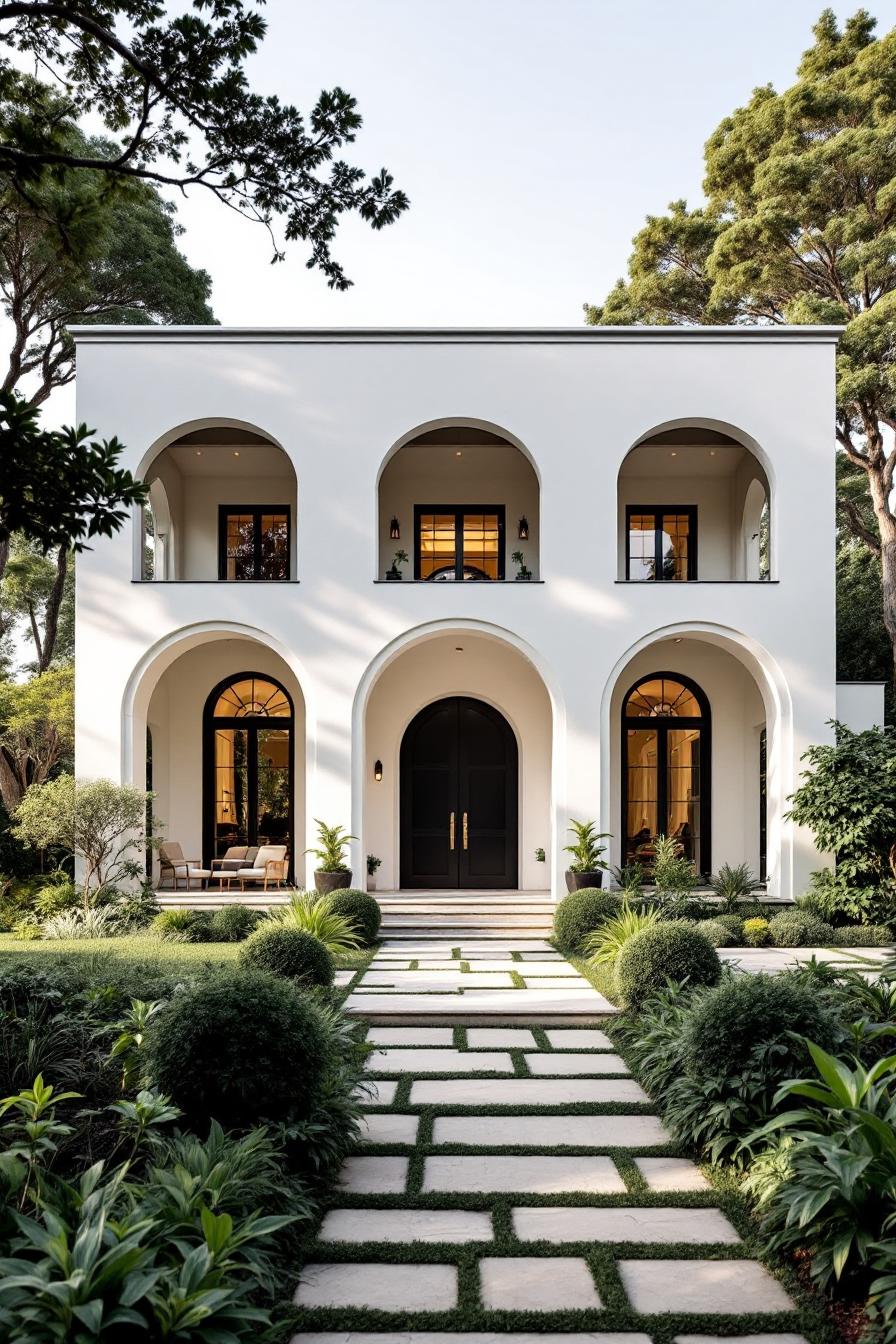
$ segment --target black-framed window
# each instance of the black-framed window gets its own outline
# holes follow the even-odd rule
[[[435,581],[501,581],[505,576],[504,538],[505,534],[505,509],[503,505],[427,505],[415,505],[414,516],[414,575],[416,579]]]
[[[274,580],[288,580],[290,576],[291,512],[289,505],[219,505],[219,579],[241,581]]]
[[[697,578],[697,507],[692,505],[627,505],[626,510],[626,579],[634,581],[688,581]]]

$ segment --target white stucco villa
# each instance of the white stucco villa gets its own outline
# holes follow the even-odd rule
[[[232,844],[287,843],[298,882],[310,881],[314,817],[350,827],[355,884],[363,885],[364,855],[380,856],[379,888],[562,891],[568,818],[594,818],[611,837],[611,862],[647,855],[657,833],[675,834],[703,873],[745,860],[782,899],[800,893],[820,856],[785,814],[806,747],[828,739],[836,715],[860,728],[881,719],[880,689],[835,684],[834,482],[833,438],[835,329],[309,330],[87,326],[78,329],[78,420],[127,444],[125,465],[150,484],[151,509],[80,557],[77,569],[77,774],[152,785],[167,837],[207,862]],[[400,581],[386,579],[397,551],[407,552]]]

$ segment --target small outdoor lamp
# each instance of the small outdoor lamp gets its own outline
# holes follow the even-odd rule
[[[376,782],[381,782],[383,778],[383,766],[381,760],[377,759],[374,765],[374,777]]]
[[[390,523],[390,539],[395,540],[400,539],[400,525],[397,517],[393,516]]]
[[[529,524],[525,515],[519,519],[518,530],[518,539],[525,541],[529,539]]]

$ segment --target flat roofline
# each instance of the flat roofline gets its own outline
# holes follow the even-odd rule
[[[594,344],[658,343],[712,344],[720,342],[747,343],[837,343],[844,326],[715,326],[521,327],[313,327],[76,325],[68,329],[78,344],[128,343],[165,343],[342,344]]]

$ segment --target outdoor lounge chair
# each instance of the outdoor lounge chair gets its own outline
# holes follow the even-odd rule
[[[170,872],[172,877],[174,890],[178,889],[180,872],[183,872],[186,889],[190,890],[193,879],[198,879],[201,886],[206,885],[211,875],[211,870],[202,867],[201,860],[185,858],[181,845],[176,842],[166,842],[160,846],[159,854],[160,874],[160,886],[165,873]]]
[[[263,890],[267,891],[269,884],[278,887],[286,883],[288,870],[288,855],[286,846],[276,845],[259,847],[252,866],[238,869],[236,876],[240,881],[241,890],[245,890],[246,882],[263,883]]]

